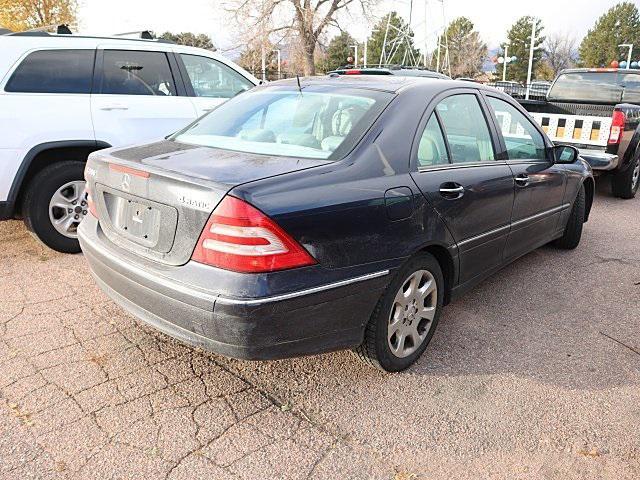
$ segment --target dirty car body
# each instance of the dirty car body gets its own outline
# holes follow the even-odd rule
[[[545,159],[512,161],[487,100],[489,94],[521,110],[511,98],[478,85],[463,86],[452,80],[346,76],[300,80],[274,82],[237,97],[165,141],[135,147],[104,150],[91,155],[85,171],[93,211],[80,226],[80,243],[92,272],[103,291],[132,314],[169,335],[220,354],[245,359],[273,359],[353,347],[362,343],[365,327],[380,298],[402,265],[418,252],[430,252],[441,265],[445,281],[444,304],[520,256],[561,236],[578,191],[586,184],[589,206],[593,180],[588,166],[581,160],[566,165],[554,162],[552,145],[541,132]],[[446,143],[450,157],[465,155],[463,164],[439,158],[425,165],[424,130],[441,102],[461,95],[477,104],[485,119],[491,160],[474,159],[477,148]],[[519,186],[516,177],[528,176],[527,187]],[[269,109],[287,120],[269,119]],[[255,250],[264,257],[247,261]],[[447,186],[462,187],[454,195]]]

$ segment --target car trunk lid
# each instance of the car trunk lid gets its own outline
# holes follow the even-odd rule
[[[152,144],[129,148],[104,150],[91,155],[87,165],[86,175],[99,218],[102,231],[109,241],[140,256],[169,265],[182,265],[189,261],[196,243],[212,211],[230,189],[238,185],[261,179],[321,165],[327,161],[258,155],[183,144],[172,141],[160,141]]]

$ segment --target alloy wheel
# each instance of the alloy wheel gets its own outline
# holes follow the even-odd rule
[[[418,270],[410,275],[402,284],[395,297],[391,310],[388,323],[387,335],[389,347],[394,356],[401,358],[407,357],[417,350],[426,338],[432,326],[437,307],[437,287],[434,275],[426,270]]]
[[[49,202],[49,218],[56,231],[68,238],[77,238],[77,228],[81,221],[86,216],[88,207],[84,181],[73,181],[65,184],[56,191]]]

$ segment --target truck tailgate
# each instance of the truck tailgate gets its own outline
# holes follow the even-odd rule
[[[534,120],[538,123],[553,142],[562,143],[571,143],[592,146],[606,147],[609,138],[612,121],[612,117],[542,113],[530,113]]]

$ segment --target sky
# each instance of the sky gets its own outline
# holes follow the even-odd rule
[[[443,18],[447,21],[462,15],[469,17],[490,49],[496,47],[505,39],[508,28],[522,15],[532,15],[542,19],[547,34],[554,32],[567,32],[580,40],[593,25],[597,18],[619,1],[615,0],[450,0],[444,0],[444,18],[441,0],[414,0],[413,5],[412,25],[417,45],[421,47],[425,41],[432,47],[438,32],[442,30]],[[223,0],[81,0],[79,12],[80,31],[84,33],[106,35],[147,29],[160,33],[168,30],[173,32],[190,31],[209,35],[217,47],[223,50],[233,47],[236,43],[232,27],[229,23]],[[350,19],[344,19],[350,33],[362,41],[371,27],[359,14]],[[405,19],[409,18],[410,0],[382,0],[378,8],[378,14],[383,15],[385,11],[395,8]],[[633,1],[640,9],[640,0]],[[427,15],[425,24],[425,5]]]

